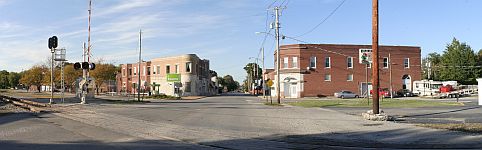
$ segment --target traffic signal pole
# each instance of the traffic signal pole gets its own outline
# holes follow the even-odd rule
[[[49,103],[49,104],[53,104],[54,103],[53,101],[54,85],[53,79],[54,65],[54,55],[55,49],[53,48],[51,48],[51,97]]]
[[[378,22],[379,24],[378,11],[378,0],[372,0],[373,9],[372,10],[372,39],[372,60],[373,64],[372,68],[373,74],[372,82],[373,88],[373,94],[372,98],[373,102],[373,114],[379,114],[379,58],[379,47],[378,34],[379,28]]]

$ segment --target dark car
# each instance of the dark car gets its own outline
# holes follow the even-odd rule
[[[414,96],[413,92],[412,92],[408,89],[402,89],[398,91],[397,92],[397,96],[404,97],[413,97]]]

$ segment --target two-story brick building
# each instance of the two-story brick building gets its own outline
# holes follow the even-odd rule
[[[179,88],[181,96],[202,95],[212,95],[216,93],[215,85],[211,80],[211,76],[209,68],[209,60],[201,59],[196,54],[189,54],[177,56],[157,58],[148,61],[142,62],[140,68],[138,66],[138,63],[130,64],[120,64],[121,70],[117,77],[118,91],[126,93],[137,93],[137,85],[139,77],[141,78],[141,92],[150,92],[154,94],[161,93],[168,95],[175,95],[176,88]],[[177,82],[171,82],[167,80],[167,74],[178,74],[181,80]],[[140,75],[136,72],[140,69]]]
[[[280,57],[281,61],[280,68],[280,96],[287,98],[329,96],[336,92],[343,90],[348,90],[363,96],[371,89],[371,78],[372,72],[371,65],[367,65],[359,63],[359,51],[363,49],[371,49],[371,45],[352,45],[330,44],[293,44],[291,45],[283,45],[280,49]],[[380,46],[379,56],[380,68],[380,88],[390,88],[390,80],[394,91],[401,89],[412,89],[412,82],[421,79],[421,51],[420,47],[406,46]],[[272,71],[268,76],[276,82],[276,72]],[[271,94],[276,95],[275,88],[273,84]],[[277,60],[275,56],[275,65]],[[391,81],[390,78],[390,70],[391,72]]]

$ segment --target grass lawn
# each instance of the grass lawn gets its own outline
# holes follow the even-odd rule
[[[482,123],[467,123],[465,124],[417,124],[416,126],[432,128],[439,129],[444,129],[449,130],[466,132],[473,133],[482,133]]]
[[[115,104],[139,104],[150,103],[150,101],[142,100],[143,101],[131,100],[104,100]]]
[[[371,107],[372,103],[370,100],[370,104],[368,104],[366,99],[339,99],[335,100],[305,100],[297,102],[296,102],[287,103],[294,106],[309,107]],[[453,102],[445,102],[425,100],[407,100],[387,99],[382,100],[384,101],[380,101],[380,106],[385,108],[394,107],[400,108],[401,107],[409,108],[414,107],[426,107],[449,106],[463,106],[463,103]]]

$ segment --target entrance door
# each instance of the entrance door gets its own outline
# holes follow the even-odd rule
[[[284,84],[284,97],[287,98],[291,97],[291,89],[290,91],[291,87],[290,89],[291,85],[290,87],[291,84],[286,82]]]
[[[370,95],[369,91],[372,90],[372,84],[370,83],[366,84],[368,83],[361,83],[360,88],[360,93],[361,91],[360,95],[364,97],[370,96]]]
[[[405,89],[410,89],[408,90],[412,91],[411,84],[411,79],[410,75],[406,75],[408,74],[402,76],[402,88]]]
[[[290,86],[290,97],[293,98],[297,98],[297,84],[296,83],[292,83]]]

